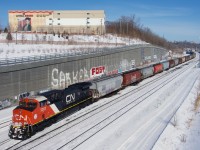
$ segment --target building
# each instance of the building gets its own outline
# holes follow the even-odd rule
[[[105,33],[105,14],[103,10],[59,10],[56,11],[52,10],[12,10],[8,12],[9,22],[9,24],[11,32],[17,32],[21,31],[30,32],[36,32],[59,33],[80,34],[101,34]]]

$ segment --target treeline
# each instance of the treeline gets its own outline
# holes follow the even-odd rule
[[[136,18],[135,15],[131,15],[133,16],[123,16],[118,19],[115,21],[107,21],[106,24],[106,33],[110,33],[119,35],[120,36],[128,37],[133,38],[137,38],[147,42],[148,43],[166,48],[167,49],[178,52],[181,52],[187,48],[192,48],[192,49],[200,47],[200,45],[190,42],[185,41],[181,42],[175,42],[177,41],[171,42],[167,41],[164,37],[161,37],[151,31],[151,29],[147,27],[144,27],[141,23],[140,25],[139,19]]]
[[[171,42],[172,48],[174,51],[178,51],[181,52],[181,51],[190,49],[193,50],[200,50],[200,43],[191,42],[185,41],[173,41],[175,42]]]
[[[152,30],[147,27],[144,27],[144,26],[140,24],[139,19],[138,19],[133,15],[129,17],[127,16],[123,16],[118,19],[115,21],[107,21],[106,24],[106,32],[109,33],[116,34],[120,36],[124,36],[132,38],[137,38],[152,44],[155,45],[163,47],[170,48],[170,45],[168,41],[164,38],[157,35],[151,31]]]

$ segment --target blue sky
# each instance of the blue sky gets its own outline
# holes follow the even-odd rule
[[[200,43],[200,1],[196,0],[188,1],[190,0],[164,0],[166,1],[158,0],[151,1],[149,0],[102,0],[42,0],[0,0],[0,23],[3,27],[8,24],[8,10],[97,10],[105,10],[106,16],[106,20],[112,21],[117,19],[121,16],[128,16],[135,15],[140,20],[140,24],[143,24],[143,26],[148,27],[155,33],[165,38],[170,41],[181,41],[186,40]]]

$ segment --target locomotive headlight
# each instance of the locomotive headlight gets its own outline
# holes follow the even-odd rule
[[[12,124],[16,127],[20,125],[18,124],[20,123],[16,122]]]

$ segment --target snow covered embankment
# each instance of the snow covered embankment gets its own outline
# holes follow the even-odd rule
[[[142,41],[139,39],[130,39],[126,37],[117,37],[113,35],[109,34],[103,35],[102,36],[96,35],[69,35],[68,39],[65,39],[61,37],[58,37],[58,35],[53,36],[52,34],[48,34],[22,33],[18,33],[16,36],[15,33],[12,33],[13,39],[10,44],[6,39],[6,33],[1,33],[0,36],[0,59],[12,58],[19,57],[24,57],[36,55],[56,54],[65,53],[71,53],[85,51],[91,51],[96,49],[105,48],[111,48],[123,46],[128,45],[143,44],[147,44],[146,42]],[[17,41],[16,39],[17,36]]]
[[[166,129],[163,133],[154,147],[153,150],[164,150],[162,149],[171,150],[181,149],[192,150],[199,150],[200,136],[200,126],[199,128],[200,122],[200,109],[199,107],[195,110],[196,105],[195,102],[197,99],[198,94],[199,96],[200,86],[200,74],[198,73],[199,78],[196,82],[193,88],[186,99],[181,107],[174,116],[171,120]]]

